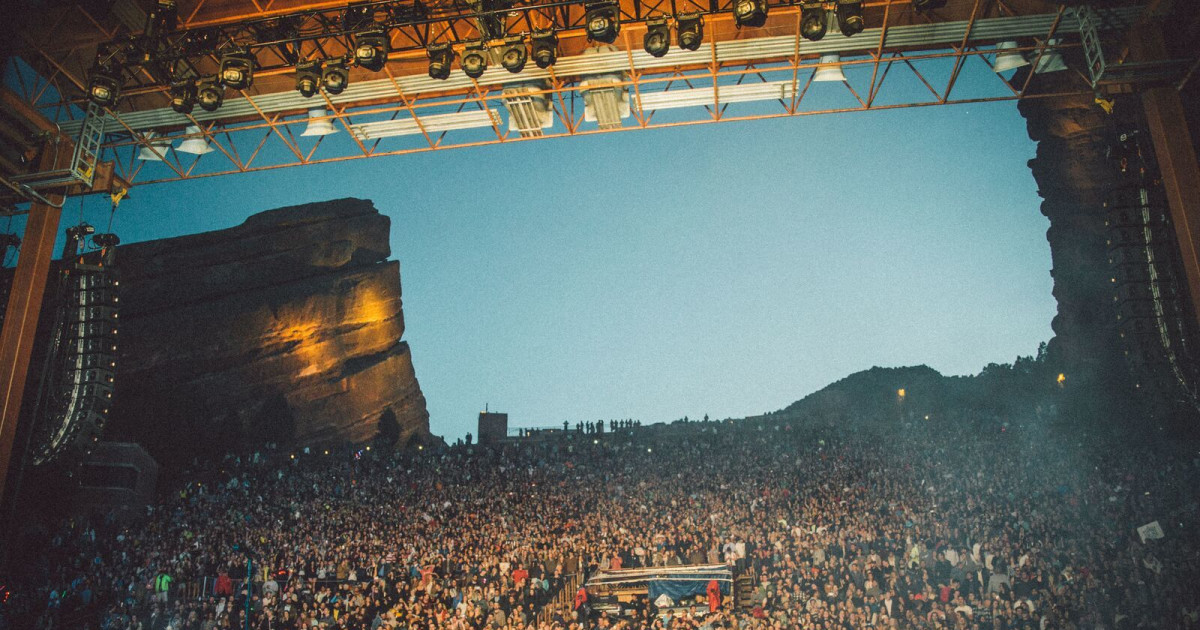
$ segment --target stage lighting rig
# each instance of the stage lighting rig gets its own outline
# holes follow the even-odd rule
[[[449,79],[454,56],[454,52],[450,45],[445,43],[431,45],[427,47],[427,54],[429,58],[429,64],[428,73],[431,78],[441,80]]]
[[[513,0],[467,0],[467,5],[471,7],[475,13],[480,33],[480,39],[485,40],[498,39],[507,36],[507,26],[505,22],[505,16],[513,4]]]
[[[697,50],[703,41],[703,22],[702,15],[698,13],[688,13],[679,16],[676,21],[677,35],[678,43],[681,49],[692,51]]]
[[[171,108],[178,113],[187,115],[192,112],[197,101],[197,90],[195,82],[191,79],[172,83],[169,93]]]
[[[245,52],[225,54],[221,59],[220,64],[219,78],[221,83],[228,88],[238,90],[245,90],[252,86],[253,80],[254,57],[250,54]]]
[[[556,62],[558,39],[556,33],[552,30],[536,30],[532,33],[531,38],[532,55],[536,65],[541,69],[545,69],[551,66]]]
[[[513,36],[505,39],[505,45],[501,57],[501,65],[507,70],[512,73],[520,73],[524,68],[528,58],[528,53],[523,40],[520,36]]]
[[[224,97],[224,87],[219,83],[215,77],[209,77],[199,82],[197,86],[197,101],[201,108],[207,111],[212,112],[217,110],[222,104]]]
[[[341,58],[326,60],[323,65],[322,78],[322,84],[324,89],[327,93],[335,95],[340,94],[345,90],[349,83],[349,75],[345,60]]]
[[[478,41],[468,45],[464,51],[461,61],[461,65],[464,72],[467,76],[473,79],[477,79],[483,75],[487,68],[488,62],[488,53],[482,41]]]
[[[118,100],[121,86],[119,70],[113,71],[100,66],[92,68],[89,77],[88,97],[91,101],[103,107],[114,107]]]
[[[620,29],[619,14],[619,5],[615,2],[608,1],[604,2],[594,2],[586,4],[585,24],[588,37],[591,40],[610,44],[615,41]]]
[[[821,1],[809,1],[801,4],[801,35],[806,39],[813,41],[819,41],[825,36],[828,26],[827,14]]]
[[[767,18],[767,12],[768,10],[766,0],[735,0],[733,6],[733,12],[735,25],[738,29],[744,26],[753,27],[760,27],[764,25]]]
[[[153,45],[155,40],[164,33],[173,31],[177,24],[177,8],[175,0],[158,0],[147,14],[146,25],[142,36],[143,40]]]
[[[319,91],[322,81],[320,63],[319,61],[308,61],[296,65],[296,89],[300,94],[306,98],[312,97]]]
[[[858,34],[864,30],[865,25],[861,0],[838,0],[836,8],[836,15],[839,27],[843,35],[849,37]]]
[[[390,43],[386,30],[373,30],[358,34],[355,38],[354,56],[358,65],[368,70],[375,72],[382,70],[387,61],[390,50]]]
[[[657,58],[661,58],[668,53],[670,46],[670,30],[666,17],[658,17],[647,20],[647,30],[643,42],[645,51],[649,54]]]

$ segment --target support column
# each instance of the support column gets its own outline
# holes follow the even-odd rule
[[[1154,148],[1155,156],[1162,179],[1186,277],[1194,317],[1200,324],[1200,168],[1190,134],[1180,93],[1172,86],[1150,88],[1141,92],[1141,100]],[[1159,24],[1151,23],[1141,27],[1133,35],[1130,45],[1130,51],[1134,61],[1155,61],[1168,59]]]
[[[0,497],[4,496],[27,376],[51,260],[60,222],[61,208],[35,202],[30,209],[17,266],[15,272],[0,339]],[[48,200],[61,206],[63,195],[47,195]]]

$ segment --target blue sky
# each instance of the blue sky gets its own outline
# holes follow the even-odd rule
[[[650,422],[689,416],[737,417],[777,409],[849,373],[871,367],[926,364],[946,374],[976,373],[985,363],[1010,361],[1050,338],[1054,308],[1046,222],[1027,163],[1036,150],[1013,103],[993,103],[720,124],[551,140],[356,161],[135,188],[119,211],[114,229],[126,243],[233,226],[259,210],[339,197],[366,197],[392,219],[392,255],[401,262],[406,324],[417,375],[428,402],[433,432],[452,440],[474,429],[475,415],[486,405],[509,414],[513,427],[630,417]],[[107,201],[95,197],[85,203],[84,218],[101,227],[107,223]],[[78,205],[68,202],[63,224],[78,219]]]

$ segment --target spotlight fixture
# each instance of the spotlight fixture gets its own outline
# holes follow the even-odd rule
[[[946,5],[946,0],[912,0],[912,7],[917,11],[922,13],[930,10],[942,8]]]
[[[554,31],[548,30],[536,30],[532,33],[531,38],[532,55],[536,65],[541,69],[545,69],[551,66],[555,63],[557,56],[557,52],[558,38]]]
[[[840,54],[836,53],[827,53],[821,55],[817,69],[813,76],[813,81],[818,82],[845,82],[846,79],[841,68],[841,63]]]
[[[524,44],[523,39],[519,36],[513,36],[505,39],[505,45],[501,57],[501,65],[507,70],[512,73],[518,73],[522,71],[526,64],[528,57],[528,52]]]
[[[657,58],[665,56],[669,50],[670,46],[670,31],[666,16],[647,20],[647,31],[644,37],[643,42],[645,51],[651,55]]]
[[[355,38],[354,56],[358,65],[368,70],[375,72],[382,70],[387,61],[388,54],[390,50],[390,43],[386,31],[380,30],[373,30],[358,34]]]
[[[861,0],[838,0],[836,8],[836,15],[839,27],[844,36],[849,37],[857,34],[863,31],[865,26]]]
[[[310,98],[316,94],[320,88],[322,82],[321,69],[321,65],[319,61],[308,61],[296,65],[296,82],[295,86],[297,91],[306,98]]]
[[[585,20],[587,35],[590,40],[608,43],[614,42],[620,30],[618,5],[610,0],[603,2],[593,2],[585,5],[586,9]]]
[[[160,138],[156,132],[152,131],[147,131],[144,137],[148,141],[147,144],[141,147],[136,157],[141,161],[163,161],[163,156],[167,155],[171,147],[171,140],[168,138]]]
[[[1030,63],[1021,52],[1017,50],[1019,46],[1018,42],[1014,41],[1003,41],[997,44],[996,49],[997,53],[993,69],[996,73],[1000,73],[1020,67],[1030,65]]]
[[[455,54],[449,44],[435,44],[427,47],[427,54],[429,58],[429,64],[428,73],[431,78],[441,80],[447,79],[450,75],[452,62]]]
[[[482,42],[476,42],[467,46],[461,59],[461,65],[464,72],[470,78],[476,79],[482,76],[487,68],[488,62],[487,58],[488,54]]]
[[[676,22],[678,45],[685,50],[694,51],[698,49],[703,39],[703,22],[701,14],[697,13],[689,13],[678,16]]]
[[[97,66],[91,70],[88,91],[89,99],[102,107],[111,107],[115,105],[119,97],[120,87],[119,74]]]
[[[220,63],[219,80],[225,86],[231,89],[242,90],[249,88],[253,82],[253,72],[254,60],[253,56],[247,53],[233,53],[222,56]]]
[[[191,80],[187,80],[173,83],[170,87],[169,93],[171,108],[178,113],[185,114],[189,114],[192,112],[197,100],[197,91],[195,82]]]
[[[811,1],[805,2],[801,5],[801,36],[812,41],[819,41],[825,36],[828,26],[827,15],[821,1]]]
[[[322,84],[326,92],[335,95],[340,94],[347,88],[349,81],[349,76],[345,60],[340,58],[325,61],[323,65],[322,78]]]
[[[214,76],[201,81],[197,87],[197,101],[201,108],[210,112],[215,111],[220,107],[223,102],[224,94],[224,88]]]
[[[736,27],[740,28],[744,26],[755,27],[760,27],[764,25],[767,17],[767,7],[766,0],[735,0],[733,7],[734,18]]]
[[[308,121],[306,128],[301,134],[301,136],[323,136],[337,133],[337,129],[333,126],[333,119],[328,117],[328,113],[324,108],[318,107],[307,111]]]
[[[199,156],[209,153],[215,150],[211,146],[199,127],[195,125],[188,125],[185,130],[185,135],[190,136],[181,141],[175,148],[176,152],[190,154]]]

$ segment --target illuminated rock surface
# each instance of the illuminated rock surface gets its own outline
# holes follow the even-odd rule
[[[389,221],[366,200],[345,199],[267,211],[250,217],[241,226],[219,231],[124,246],[120,252],[122,301],[121,358],[114,411],[106,439],[133,439],[146,445],[160,459],[219,449],[230,441],[244,438],[304,444],[343,440],[363,441],[389,432],[401,443],[428,435],[428,415],[404,336],[399,263],[389,260]],[[380,426],[386,410],[393,412],[398,426]]]

